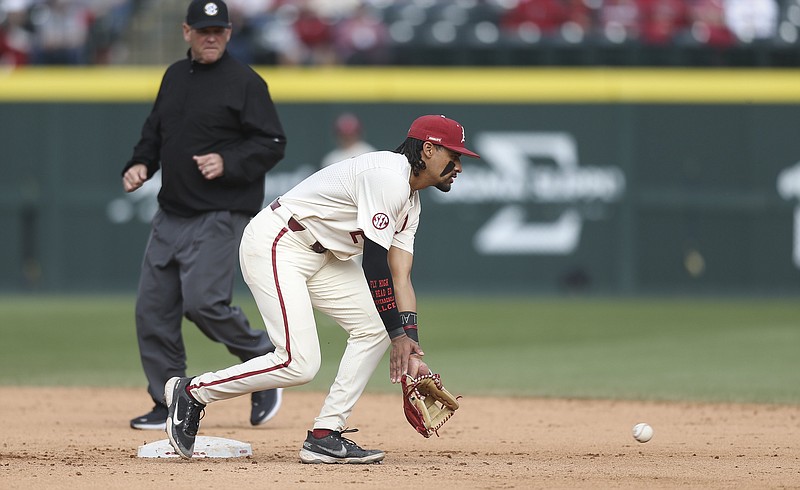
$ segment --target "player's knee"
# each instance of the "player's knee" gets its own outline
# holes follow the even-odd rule
[[[299,355],[293,358],[287,367],[292,376],[297,384],[305,384],[314,379],[320,368],[321,364],[321,356],[312,354],[310,355]]]
[[[313,380],[316,375],[317,371],[298,371],[295,380],[296,385],[306,384]]]

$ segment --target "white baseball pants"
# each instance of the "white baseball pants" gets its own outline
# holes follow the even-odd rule
[[[300,385],[311,381],[319,370],[321,356],[313,309],[317,309],[333,318],[350,335],[336,377],[313,428],[320,429],[344,430],[347,419],[391,342],[375,306],[361,267],[354,260],[340,261],[331,252],[315,253],[310,246],[317,240],[307,231],[292,231],[286,226],[291,215],[285,206],[272,210],[268,206],[252,220],[245,230],[240,249],[240,259],[243,275],[257,304],[275,351],[228,368],[195,377],[188,388],[197,401],[205,404],[267,389]]]

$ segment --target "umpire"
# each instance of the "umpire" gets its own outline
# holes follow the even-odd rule
[[[193,0],[188,7],[182,35],[189,46],[187,57],[171,65],[165,72],[153,108],[143,126],[140,139],[122,173],[124,191],[133,192],[160,169],[162,184],[158,197],[159,209],[155,216],[142,265],[136,304],[136,328],[141,360],[148,383],[148,391],[155,404],[151,412],[131,420],[131,428],[164,430],[167,412],[164,400],[164,385],[172,376],[186,376],[186,355],[181,330],[182,316],[190,320],[210,339],[222,343],[243,362],[272,352],[275,348],[264,330],[253,329],[241,309],[231,305],[240,239],[249,220],[261,209],[264,199],[264,177],[284,156],[286,138],[265,82],[253,69],[230,56],[225,50],[232,33],[226,4],[220,0]],[[251,424],[258,425],[270,419],[279,409],[282,393],[276,389],[252,393]]]

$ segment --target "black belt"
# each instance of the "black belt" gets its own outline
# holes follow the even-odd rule
[[[294,232],[304,231],[306,227],[302,226],[292,215],[287,222],[287,225],[290,230]],[[324,253],[328,250],[317,241],[310,246],[312,250],[317,253]],[[281,205],[278,199],[276,199],[269,205],[270,209],[274,211],[281,206]]]

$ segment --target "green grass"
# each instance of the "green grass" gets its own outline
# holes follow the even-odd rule
[[[452,391],[466,395],[489,395],[783,403],[800,404],[800,303],[795,299],[659,299],[463,298],[436,296],[421,298],[419,306],[421,337],[427,361],[435,371],[441,372]],[[0,385],[100,385],[143,386],[133,321],[133,296],[0,296]],[[221,345],[208,341],[190,322],[183,325],[191,373],[225,367],[236,361]],[[324,366],[313,383],[296,389],[326,390],[334,376],[344,344],[344,334],[329,318],[318,318]],[[388,381],[388,356],[370,381],[371,391],[397,390]],[[237,299],[255,326],[261,323],[253,302],[241,293]]]

